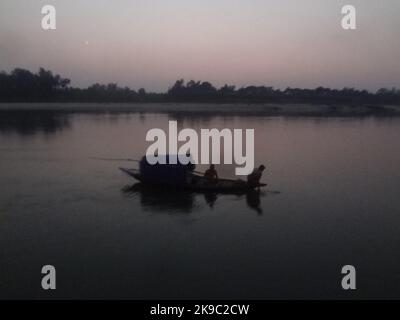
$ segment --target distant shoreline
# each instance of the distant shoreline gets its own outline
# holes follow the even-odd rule
[[[83,113],[156,113],[183,114],[187,116],[205,115],[209,116],[228,115],[259,116],[318,116],[347,117],[378,116],[395,117],[400,116],[400,106],[387,105],[381,106],[372,105],[368,106],[339,105],[307,104],[257,103],[258,104],[232,103],[180,103],[0,103],[0,113],[9,112],[44,112]]]
[[[270,114],[317,114],[326,115],[335,114],[344,115],[353,114],[357,115],[384,114],[397,114],[400,106],[400,90],[396,88],[381,88],[374,92],[352,88],[346,88],[339,89],[319,87],[313,89],[297,88],[275,89],[274,87],[261,85],[256,86],[252,85],[239,88],[226,84],[219,88],[207,81],[199,81],[191,80],[187,82],[183,79],[178,80],[164,93],[147,92],[143,87],[136,91],[128,87],[121,87],[114,83],[102,84],[96,83],[86,88],[78,88],[70,86],[70,80],[43,68],[36,73],[21,68],[17,68],[9,73],[0,72],[0,102],[5,103],[58,103],[67,103],[72,105],[78,103],[84,103],[88,105],[108,103],[123,104],[125,109],[127,104],[133,106],[137,109],[146,104],[145,112],[151,110],[151,106],[158,104],[174,105],[181,104],[192,105],[191,110],[197,110],[194,106],[212,105],[221,112],[226,112],[226,106],[242,112],[243,106],[252,106],[243,110],[250,112],[260,112]],[[395,108],[387,106],[399,106]]]

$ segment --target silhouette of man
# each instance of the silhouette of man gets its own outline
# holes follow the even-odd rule
[[[259,185],[262,174],[266,167],[264,165],[260,165],[257,169],[254,170],[251,174],[247,176],[247,182],[249,186],[253,186],[256,187]]]
[[[207,169],[204,175],[205,178],[210,182],[216,182],[214,181],[218,180],[218,175],[216,170],[215,169],[215,165],[211,164],[209,168],[210,169]]]

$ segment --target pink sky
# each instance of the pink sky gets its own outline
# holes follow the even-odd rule
[[[351,2],[357,9],[358,28],[354,31],[345,31],[340,26],[342,1],[292,0],[214,0],[192,1],[174,0],[62,1],[40,1],[4,0],[0,2],[0,69],[8,71],[16,67],[23,67],[34,71],[43,66],[71,79],[74,86],[86,86],[96,82],[104,83],[113,82],[135,88],[144,87],[148,90],[164,91],[179,78],[211,81],[218,86],[228,83],[240,86],[253,84],[280,87],[307,87],[326,86],[339,88],[347,86],[374,90],[380,87],[400,87],[400,39],[398,32],[400,25],[400,2],[396,0],[356,0]],[[41,7],[46,4],[55,5],[57,12],[57,31],[43,31],[41,27]]]

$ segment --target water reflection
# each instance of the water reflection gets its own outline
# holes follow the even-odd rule
[[[79,104],[75,106],[61,105],[50,109],[33,107],[27,108],[15,106],[15,110],[9,108],[0,110],[0,134],[16,133],[22,136],[27,136],[42,133],[49,135],[71,127],[72,117],[86,115],[90,115],[91,121],[102,122],[119,126],[119,120],[133,121],[138,120],[142,125],[148,122],[153,122],[160,118],[162,123],[166,123],[166,119],[178,121],[180,127],[202,127],[206,128],[214,126],[213,120],[225,127],[232,126],[233,122],[243,125],[242,118],[246,117],[245,126],[251,128],[265,122],[275,122],[279,119],[292,125],[295,120],[302,123],[305,121],[318,124],[335,121],[352,121],[365,118],[351,114],[344,116],[337,115],[334,117],[321,115],[317,117],[304,117],[294,112],[288,114],[276,112],[280,109],[252,106],[246,109],[243,105],[233,106],[220,106],[208,105],[200,106],[154,104],[144,105],[128,105],[124,106],[111,104],[103,105],[84,105]],[[397,117],[382,117],[376,116],[370,118],[375,122],[385,125],[389,122],[399,121]]]
[[[70,128],[70,116],[65,113],[44,110],[40,111],[16,110],[9,110],[7,111],[1,111],[0,116],[0,133],[7,134],[16,133],[22,136],[27,136],[39,133],[43,133],[47,135],[51,135],[66,128]]]
[[[204,196],[205,201],[211,209],[214,207],[218,199],[221,194],[210,192],[197,193],[189,191],[176,190],[172,189],[160,188],[148,186],[142,183],[135,183],[137,184],[124,186],[121,190],[124,195],[134,198],[139,198],[142,209],[150,209],[154,211],[160,211],[190,214],[196,206],[196,195],[200,195]],[[242,199],[245,196],[246,203],[249,208],[257,212],[257,214],[262,215],[263,213],[261,197],[266,196],[266,192],[259,190],[253,190],[240,194],[235,194]]]
[[[141,205],[143,209],[151,209],[154,211],[165,211],[169,213],[173,212],[186,214],[192,212],[194,205],[194,194],[190,192],[151,187],[141,183],[135,183],[137,184],[125,186],[122,190],[123,194],[130,197],[139,197]]]
[[[206,202],[212,210],[213,206],[214,208],[215,202],[216,202],[218,197],[216,193],[205,193],[204,196]]]
[[[246,202],[249,208],[254,209],[259,215],[263,214],[263,211],[261,206],[261,202],[260,198],[261,192],[260,190],[252,190],[246,193]]]
[[[265,193],[259,190],[251,190],[249,191],[248,191],[244,194],[236,194],[240,197],[244,195],[245,195],[246,201],[247,206],[251,209],[256,211],[260,216],[263,212],[261,204],[261,196],[265,196]],[[206,202],[211,209],[213,208],[218,198],[218,194],[216,193],[206,192],[208,193],[204,193],[204,197]]]

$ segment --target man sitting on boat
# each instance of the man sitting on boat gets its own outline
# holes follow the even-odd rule
[[[254,187],[258,187],[260,183],[260,180],[262,176],[262,174],[266,167],[264,165],[260,165],[257,169],[254,170],[251,174],[247,176],[247,184],[250,186]]]
[[[218,175],[214,164],[211,164],[209,168],[210,169],[207,169],[204,175],[204,176],[207,180],[209,182],[213,183],[217,182],[218,178]]]

